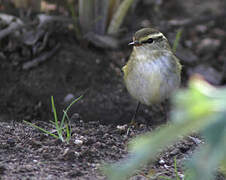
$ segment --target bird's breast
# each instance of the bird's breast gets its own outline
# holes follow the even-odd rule
[[[157,58],[150,58],[155,60],[149,60],[142,55],[136,57],[140,59],[137,61],[128,62],[124,69],[125,74],[124,78],[126,86],[129,92],[132,96],[143,104],[150,105],[154,103],[159,102],[168,97],[172,90],[178,87],[180,83],[180,79],[179,75],[175,72],[175,68],[170,58],[169,60],[167,56],[161,56]]]

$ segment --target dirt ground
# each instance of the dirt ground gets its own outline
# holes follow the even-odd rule
[[[131,133],[127,135],[127,128],[136,107],[137,102],[133,100],[127,92],[123,83],[121,68],[127,61],[131,50],[127,45],[135,31],[143,27],[153,26],[161,30],[168,38],[171,43],[174,41],[177,30],[183,26],[182,36],[176,54],[180,59],[183,66],[182,79],[182,86],[186,87],[187,81],[192,74],[199,73],[207,80],[214,85],[226,85],[226,33],[225,12],[226,4],[225,0],[173,1],[163,1],[158,7],[154,1],[141,0],[134,11],[129,13],[124,24],[120,39],[120,46],[115,49],[102,49],[86,42],[79,42],[74,36],[74,32],[67,30],[61,30],[50,36],[50,45],[52,49],[58,44],[58,49],[48,60],[30,69],[23,68],[24,63],[35,57],[24,58],[27,52],[25,47],[17,44],[14,39],[6,38],[1,40],[0,51],[0,179],[107,179],[99,169],[104,162],[114,162],[128,155],[127,142],[133,137],[156,128],[159,124],[166,123],[169,114],[170,104],[165,104],[159,107],[150,108],[142,105],[137,116],[138,126],[132,128]],[[132,179],[149,179],[148,174],[174,177],[174,158],[176,157],[179,169],[179,173],[182,177],[184,172],[182,164],[202,141],[198,137],[189,136],[163,152],[154,163],[144,167],[134,175]],[[87,91],[84,97],[71,108],[69,113],[72,125],[72,137],[69,143],[63,143],[23,123],[26,120],[52,131],[53,127],[48,121],[53,119],[50,97],[54,97],[59,116],[61,116],[63,110],[73,99],[81,95]],[[124,128],[119,128],[118,125],[124,125]],[[225,179],[219,175],[218,179]]]

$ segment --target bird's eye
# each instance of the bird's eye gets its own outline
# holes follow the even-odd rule
[[[154,40],[151,38],[149,38],[149,39],[143,42],[144,43],[151,43],[149,44],[153,43]]]
[[[147,41],[147,43],[153,43],[153,39],[151,38],[150,37]]]

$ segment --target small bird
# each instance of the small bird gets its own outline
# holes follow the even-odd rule
[[[155,29],[151,28],[143,28],[135,33],[133,40],[129,45],[133,45],[133,50],[127,63],[122,69],[124,74],[124,79],[126,87],[131,96],[139,102],[135,113],[135,115],[141,103],[149,106],[160,103],[169,97],[172,92],[179,87],[181,79],[181,71],[182,67],[178,58],[174,54],[170,46],[166,37],[159,31]]]

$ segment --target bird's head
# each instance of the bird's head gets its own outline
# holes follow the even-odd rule
[[[167,38],[159,31],[155,29],[151,28],[144,28],[138,31],[137,31],[133,37],[133,41],[128,44],[134,46],[135,49],[139,49],[150,50],[171,50],[171,49],[168,42]]]

